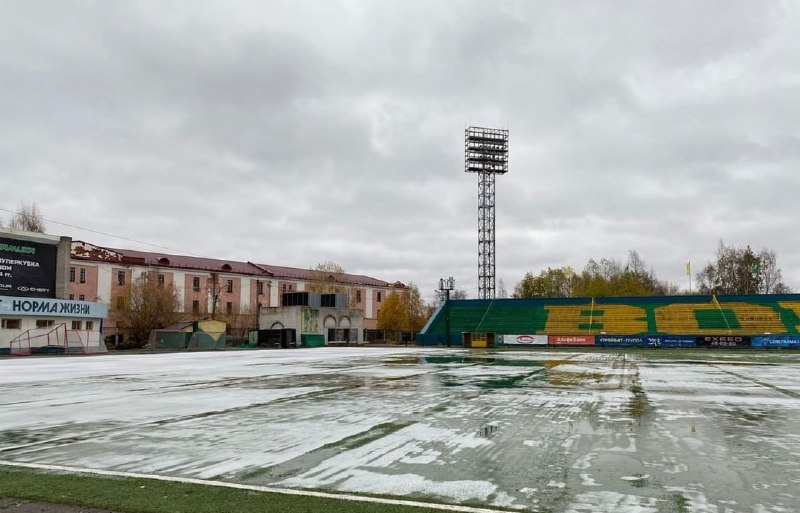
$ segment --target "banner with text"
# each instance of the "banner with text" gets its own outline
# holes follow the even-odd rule
[[[641,336],[616,336],[602,335],[596,337],[595,345],[607,347],[645,347],[649,344],[646,340],[647,337]]]
[[[108,305],[103,303],[55,299],[16,297],[10,297],[2,296],[0,300],[0,315],[11,315],[47,317],[65,317],[101,319],[107,317],[108,311]]]
[[[730,335],[716,335],[714,336],[704,336],[696,337],[696,345],[699,347],[751,347],[750,336]]]
[[[0,237],[0,296],[35,297],[55,297],[55,280],[57,247],[53,245]]]
[[[593,346],[595,343],[595,336],[581,335],[571,335],[567,336],[555,335],[548,336],[548,345],[555,346]]]
[[[635,335],[631,336],[619,335],[602,335],[596,337],[596,345],[606,347],[696,347],[695,337],[689,336],[672,336],[650,335]]]
[[[501,335],[503,344],[508,345],[548,345],[548,335],[528,335],[530,334],[512,335],[507,334],[505,335]]]
[[[684,347],[696,347],[696,342],[695,337],[689,336],[670,336],[649,336],[645,337],[648,341],[648,345],[652,347],[663,347],[667,348]]]
[[[753,337],[751,341],[752,347],[767,348],[790,348],[795,349],[800,348],[800,337],[794,336],[762,336],[757,337]]]

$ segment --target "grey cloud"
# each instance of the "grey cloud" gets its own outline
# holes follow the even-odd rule
[[[712,259],[718,241],[774,248],[789,284],[800,288],[800,263],[790,206],[798,184],[800,95],[796,63],[800,57],[800,30],[796,8],[781,2],[716,1],[712,2],[451,2],[174,2],[30,2],[6,3],[0,29],[0,183],[0,207],[11,208],[21,200],[36,201],[48,218],[203,255],[305,267],[332,258],[351,271],[433,288],[439,277],[454,275],[462,288],[475,289],[477,270],[477,179],[463,172],[463,127],[468,123],[511,128],[511,171],[497,180],[497,272],[510,290],[526,271],[565,264],[581,269],[589,257],[625,258],[628,249],[637,249],[662,279],[683,283],[683,262]],[[132,244],[87,233],[69,233],[75,237],[116,246]],[[51,225],[51,231],[68,233],[73,230]]]

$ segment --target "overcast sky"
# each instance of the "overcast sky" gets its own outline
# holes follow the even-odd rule
[[[497,276],[510,292],[526,271],[569,265],[582,270],[589,257],[623,259],[635,248],[660,279],[688,287],[683,265],[690,260],[696,271],[713,258],[719,243],[775,249],[787,285],[800,290],[798,195],[800,183],[800,4],[796,1],[412,1],[75,1],[0,0],[0,208],[13,210],[22,202],[35,202],[46,219],[119,236],[106,236],[48,222],[48,232],[102,245],[161,251],[125,237],[197,255],[307,268],[331,259],[350,272],[417,284],[429,300],[441,277],[453,276],[470,297],[477,297],[477,176],[463,172],[464,128],[469,124],[510,129],[509,174],[497,177]],[[0,211],[6,225],[11,214]]]

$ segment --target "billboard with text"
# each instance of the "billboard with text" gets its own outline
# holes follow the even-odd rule
[[[501,335],[503,344],[508,345],[548,345],[548,335],[534,335],[526,334],[514,335],[504,334],[506,335]]]
[[[57,246],[29,241],[0,237],[0,295],[5,296],[55,298],[55,286]]]
[[[552,335],[548,337],[548,344],[552,346],[593,346],[595,343],[595,336],[591,335],[570,335],[566,336],[562,335]]]

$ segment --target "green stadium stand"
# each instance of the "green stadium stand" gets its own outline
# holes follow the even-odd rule
[[[463,333],[574,335],[705,335],[796,335],[800,326],[800,294],[720,296],[657,296],[635,297],[507,299],[485,300],[452,300],[437,311],[420,334],[422,342],[448,340],[457,344]],[[449,317],[449,340],[447,334]]]

